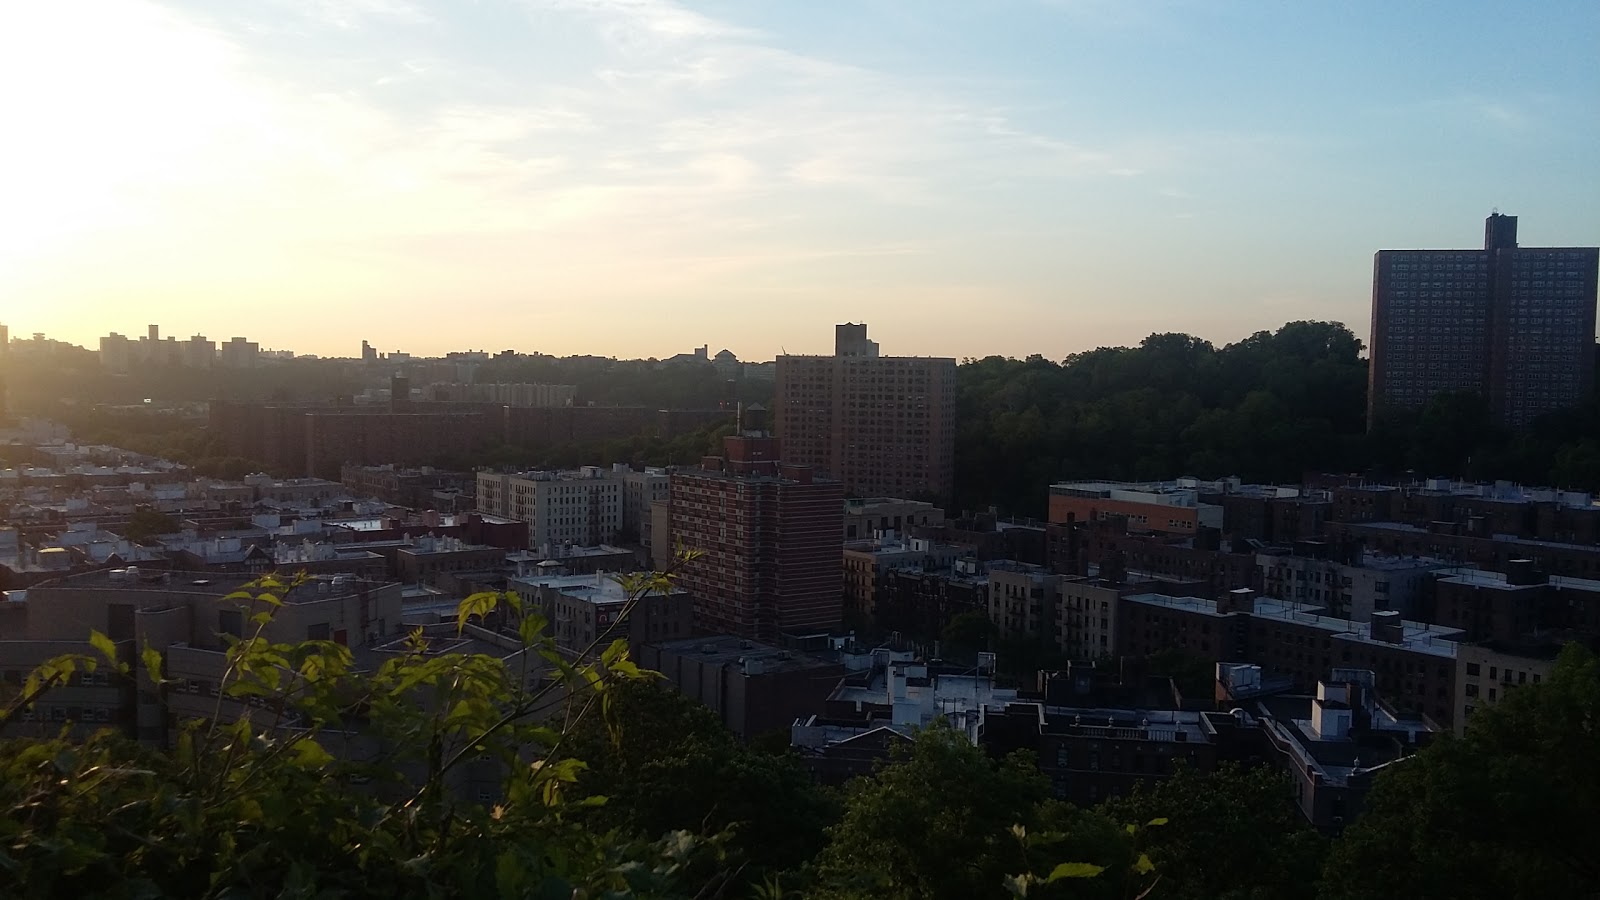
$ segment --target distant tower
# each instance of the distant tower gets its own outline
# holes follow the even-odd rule
[[[409,408],[411,393],[409,380],[405,375],[396,374],[391,377],[391,411],[402,411]]]
[[[836,326],[836,342],[835,357],[858,357],[877,358],[879,354],[879,344],[867,338],[867,324],[844,323]]]
[[[378,361],[378,351],[373,347],[366,340],[362,340],[362,352],[361,356],[363,363],[370,365]]]
[[[160,330],[159,325],[153,324],[148,325],[148,339],[152,344],[158,342],[160,339]]]
[[[0,323],[0,364],[3,364],[7,358],[9,350],[9,333],[8,326]]]

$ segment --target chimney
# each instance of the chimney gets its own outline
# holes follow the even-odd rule
[[[1254,612],[1254,602],[1257,594],[1253,588],[1244,587],[1231,590],[1218,597],[1217,604],[1217,613],[1224,614],[1241,612],[1250,613]]]
[[[1404,624],[1399,612],[1392,610],[1378,610],[1373,612],[1371,620],[1371,636],[1373,640],[1394,644],[1402,644],[1404,640]]]

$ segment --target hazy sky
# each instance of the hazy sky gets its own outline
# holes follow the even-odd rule
[[[866,320],[887,354],[1064,354],[1173,329],[1224,342],[1301,317],[1345,320],[1365,339],[1374,249],[1478,245],[1491,208],[1520,216],[1522,244],[1600,244],[1600,2],[1142,2],[1130,0],[995,2],[735,0],[678,4],[653,0],[188,0],[174,3],[43,1],[4,4],[0,24],[0,323],[90,345],[106,331],[248,336],[271,348],[354,356],[361,340],[422,355],[469,348],[662,357],[706,343],[750,359],[829,350],[835,321]]]

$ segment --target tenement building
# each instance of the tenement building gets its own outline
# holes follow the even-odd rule
[[[587,466],[578,470],[560,471],[535,471],[520,473],[478,472],[476,505],[483,512],[529,522],[529,539],[533,547],[566,544],[589,546],[615,541],[623,525],[623,476],[627,466],[607,468]]]
[[[945,500],[953,493],[956,361],[950,358],[880,357],[877,343],[866,338],[866,325],[845,324],[836,326],[836,350],[833,356],[784,355],[777,357],[775,430],[784,447],[787,462],[811,467],[840,482],[849,495]]]
[[[1521,428],[1545,412],[1574,405],[1592,385],[1599,248],[1518,247],[1516,217],[1496,213],[1487,218],[1483,250],[1378,250],[1374,263],[1369,404],[1369,424],[1385,409],[1419,409],[1436,393],[1473,392],[1485,398],[1500,423]]]

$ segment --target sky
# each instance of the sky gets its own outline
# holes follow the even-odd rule
[[[94,347],[104,333],[247,336],[268,348],[356,356],[361,342],[424,356],[469,349],[662,358],[704,344],[753,360],[831,349],[833,323],[864,320],[887,355],[1067,355],[1180,330],[1221,344],[1298,319],[1342,320],[1364,339],[1368,333],[1372,252],[1382,248],[1482,246],[1482,219],[1493,209],[1519,216],[1522,245],[1600,245],[1600,2],[1257,3],[1202,0],[1037,0],[856,2],[605,0],[177,0],[52,0],[0,8],[0,324]]]

